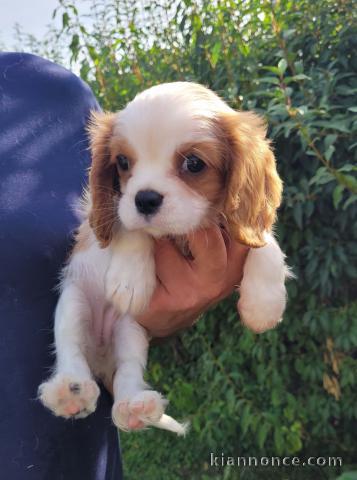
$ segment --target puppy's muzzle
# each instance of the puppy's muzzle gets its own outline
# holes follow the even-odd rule
[[[155,191],[151,190],[141,190],[136,194],[135,199],[135,204],[138,212],[144,215],[151,215],[156,213],[159,209],[162,203],[163,199],[163,195]]]

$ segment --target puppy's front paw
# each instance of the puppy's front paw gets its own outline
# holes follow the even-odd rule
[[[86,380],[80,380],[58,374],[39,386],[38,392],[40,401],[57,416],[68,418],[84,418],[95,411],[97,401],[100,391],[95,381],[90,379]]]
[[[130,260],[126,259],[123,265],[113,264],[107,273],[106,286],[107,298],[118,308],[121,313],[129,313],[136,315],[142,312],[148,304],[155,289],[156,283],[155,269],[153,259],[146,259],[144,264],[139,267],[134,265],[130,265]]]
[[[112,419],[116,426],[122,430],[126,431],[139,429],[157,422],[163,414],[168,401],[161,396],[158,392],[151,390],[143,390],[130,398],[120,399],[115,402],[112,411]]]

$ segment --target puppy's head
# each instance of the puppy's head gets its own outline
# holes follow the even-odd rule
[[[280,202],[282,185],[276,170],[275,160],[266,137],[266,129],[261,119],[253,113],[234,111],[209,89],[186,81],[155,86],[141,93],[118,114],[94,114],[89,128],[91,141],[92,161],[90,176],[90,189],[92,201],[90,223],[102,247],[107,246],[111,240],[115,224],[119,223],[129,230],[144,230],[155,236],[186,234],[200,227],[224,220],[231,234],[237,241],[252,247],[264,246],[263,232],[271,228]]]

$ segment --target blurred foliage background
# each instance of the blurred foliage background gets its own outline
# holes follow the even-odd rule
[[[186,416],[193,422],[190,434],[184,439],[157,430],[131,434],[120,434],[127,479],[280,479],[357,479],[357,473],[342,474],[341,468],[250,469],[210,466],[210,454],[230,456],[342,456],[345,470],[357,460],[357,412],[356,389],[357,366],[356,237],[357,224],[356,135],[357,49],[356,4],[351,0],[193,0],[173,1],[91,0],[89,16],[80,13],[78,3],[61,0],[54,14],[62,18],[62,29],[52,28],[42,43],[18,29],[17,37],[20,48],[40,54],[74,69],[90,85],[103,108],[109,110],[120,109],[141,90],[157,83],[179,80],[193,80],[211,87],[235,108],[255,110],[266,118],[278,161],[278,168],[286,186],[276,232],[297,279],[288,284],[289,303],[283,324],[273,331],[257,336],[242,328],[237,317],[234,299],[228,300],[209,312],[190,331],[167,343],[151,349],[148,380],[170,398],[169,412],[179,418]]]

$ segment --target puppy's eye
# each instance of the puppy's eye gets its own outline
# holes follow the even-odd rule
[[[118,154],[116,158],[118,166],[124,171],[127,171],[129,168],[129,159],[123,154]]]
[[[202,171],[206,166],[206,164],[197,156],[193,154],[192,154],[185,156],[185,161],[183,162],[182,167],[183,171],[188,171],[192,173],[198,173]]]

